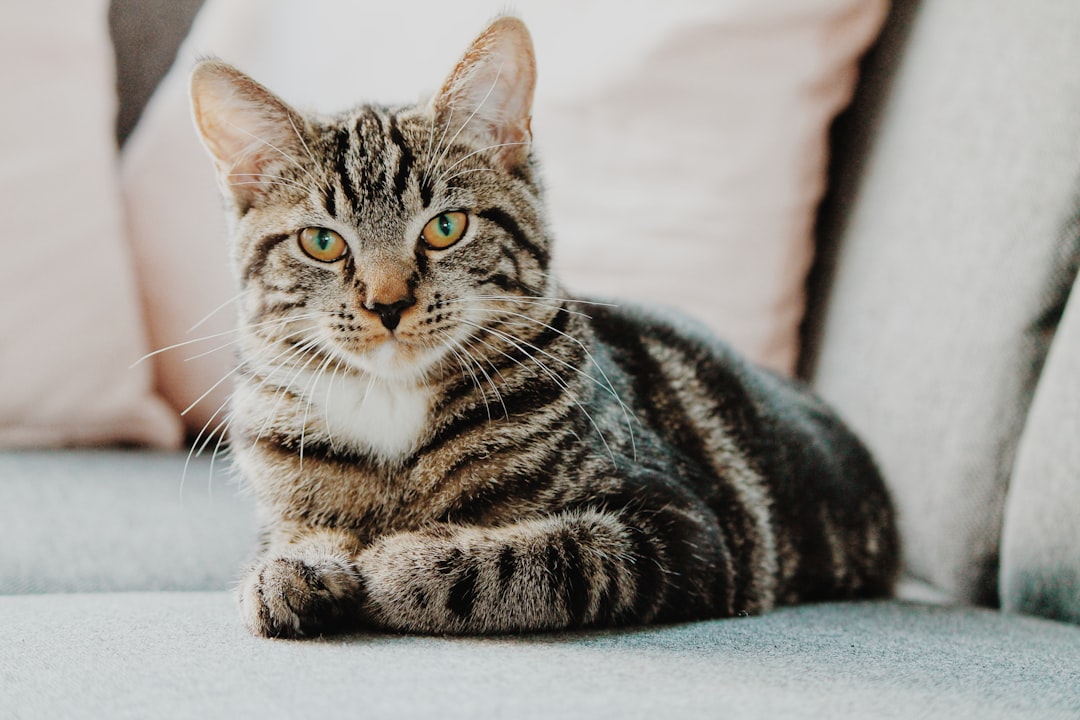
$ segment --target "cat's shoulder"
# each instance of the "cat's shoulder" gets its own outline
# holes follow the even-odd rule
[[[620,298],[590,299],[588,313],[593,331],[604,342],[617,347],[635,345],[643,343],[657,344],[686,353],[698,354],[705,353],[722,361],[742,365],[747,362],[725,339],[703,322],[687,313],[671,307],[641,303]]]
[[[593,334],[614,362],[626,368],[643,368],[640,357],[650,357],[652,361],[673,366],[679,371],[709,378],[711,386],[715,389],[725,388],[735,394],[768,406],[818,406],[818,402],[806,385],[800,380],[782,375],[751,360],[705,323],[678,309],[611,298],[591,306],[588,312]]]

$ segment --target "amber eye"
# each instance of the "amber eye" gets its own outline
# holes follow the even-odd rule
[[[332,230],[324,228],[304,228],[299,235],[299,243],[302,250],[313,259],[323,262],[334,262],[342,258],[347,253],[348,248],[343,238],[337,233]]]
[[[443,249],[452,245],[462,238],[467,228],[468,220],[466,213],[457,211],[443,213],[431,219],[424,227],[422,233],[422,239],[430,247],[434,249]]]

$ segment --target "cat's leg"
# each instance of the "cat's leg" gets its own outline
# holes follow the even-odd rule
[[[366,623],[383,628],[415,632],[454,633],[498,633],[609,625],[712,615],[717,611],[717,593],[724,595],[730,578],[715,545],[701,538],[719,536],[700,519],[674,510],[657,512],[649,520],[627,522],[615,513],[588,509],[491,528],[448,526],[386,536],[362,552],[356,562],[364,586]]]
[[[390,534],[353,553],[348,534],[324,530],[268,550],[243,579],[239,594],[243,621],[254,634],[275,637],[293,637],[374,627],[421,633],[500,633],[673,620],[730,614],[734,578],[712,517],[669,507],[634,517],[594,509],[574,511],[493,527],[438,524],[422,530]]]

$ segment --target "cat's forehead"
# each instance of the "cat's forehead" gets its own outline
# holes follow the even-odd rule
[[[377,215],[386,215],[385,220],[398,224],[402,215],[409,215],[408,208],[425,207],[431,202],[432,193],[425,170],[428,163],[428,153],[436,141],[431,116],[420,107],[365,104],[335,115],[317,117],[313,123],[317,140],[310,159],[318,165],[316,172],[323,180],[323,203],[330,215],[346,222],[362,218],[369,225]]]
[[[350,148],[354,146],[368,156],[395,150],[392,145],[409,147],[414,153],[435,135],[434,117],[421,105],[392,106],[370,103],[366,103],[336,114],[319,116],[315,123],[323,140],[336,144],[336,149],[341,149],[345,138],[350,140]]]

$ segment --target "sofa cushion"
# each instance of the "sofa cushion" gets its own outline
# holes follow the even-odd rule
[[[525,637],[467,638],[367,635],[311,641],[273,641],[249,637],[239,624],[231,598],[223,593],[138,593],[0,597],[0,706],[14,717],[245,717],[528,718],[886,718],[1066,718],[1080,714],[1080,628],[982,610],[947,609],[897,603],[835,604],[783,609],[767,616],[661,627]]]
[[[150,590],[221,590],[232,584],[254,546],[254,512],[248,499],[238,494],[227,470],[228,462],[219,459],[212,475],[208,458],[195,458],[184,476],[184,454],[113,450],[0,452],[0,526],[5,532],[0,548],[0,594],[25,593]]]
[[[897,501],[908,570],[962,599],[991,603],[996,599],[1002,509],[1018,439],[1061,304],[1075,274],[1076,234],[1065,232],[1077,208],[1077,159],[1080,155],[1080,74],[1066,70],[1080,65],[1080,4],[1041,0],[1031,2],[943,0],[930,3],[897,3],[897,14],[845,129],[859,141],[848,163],[862,174],[840,176],[822,225],[825,239],[835,242],[834,267],[813,370],[814,385],[862,432],[878,459]]]
[[[1006,501],[1002,545],[1001,591],[1003,607],[1080,623],[1080,283],[1079,279],[1072,292],[1042,373],[1021,442]],[[1072,229],[1074,241],[1078,241],[1079,221]]]

